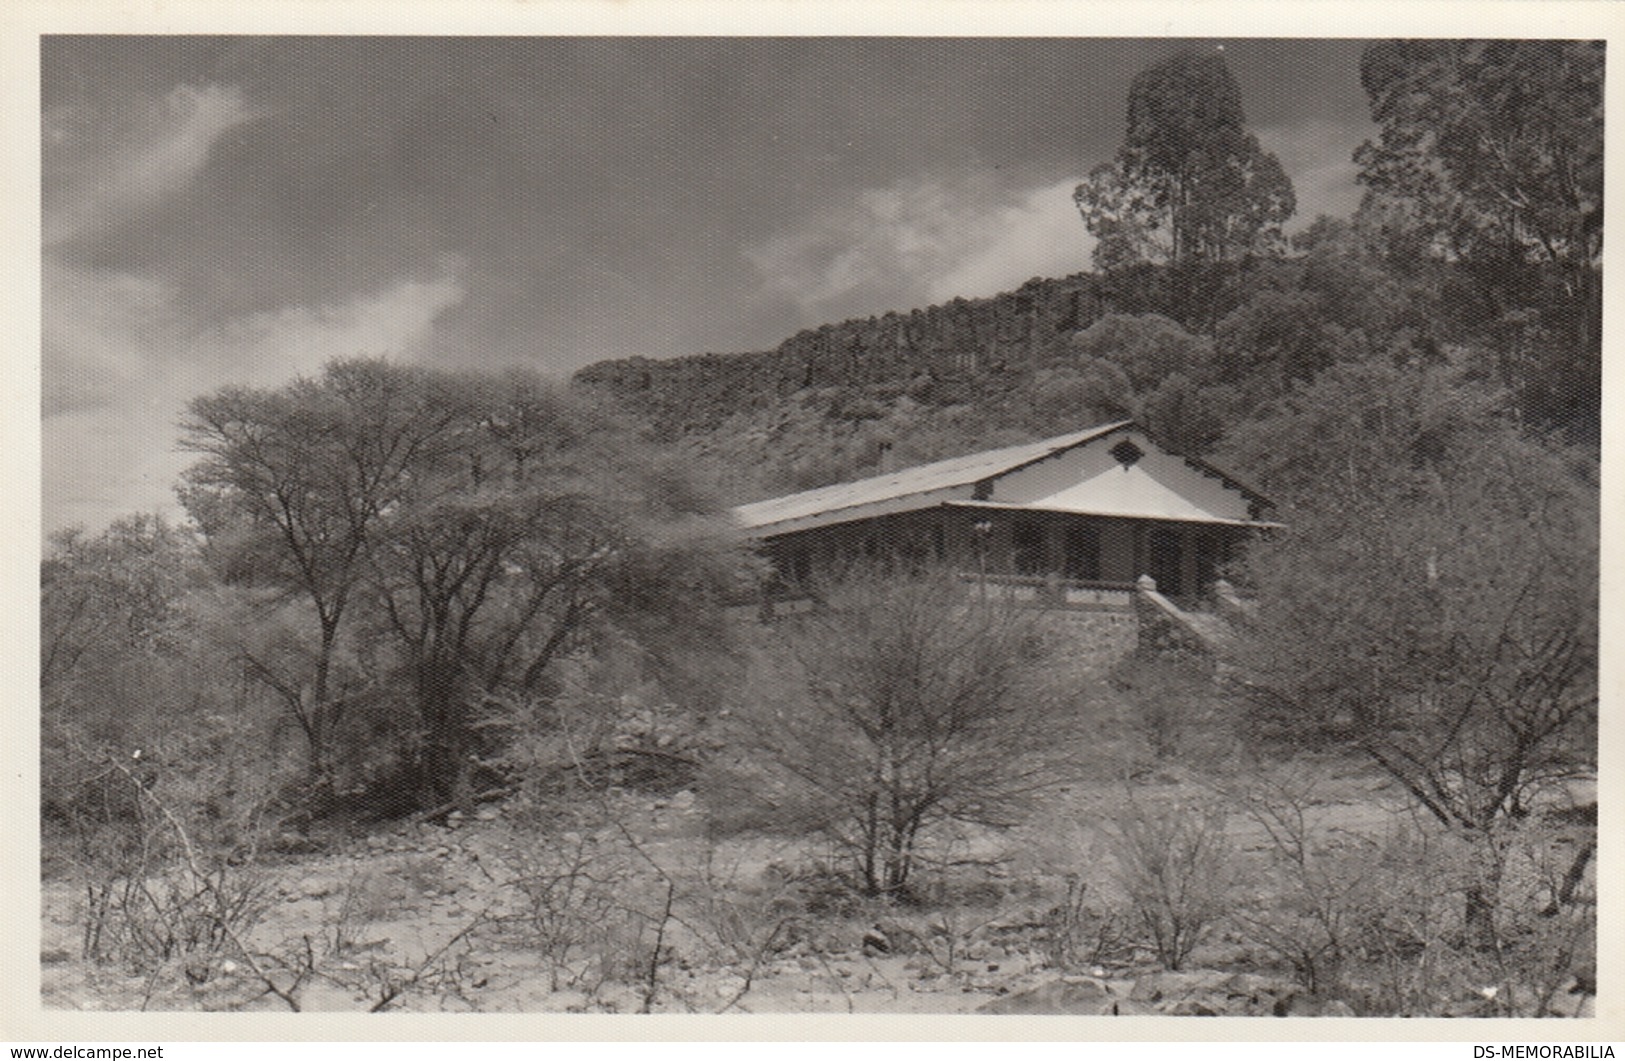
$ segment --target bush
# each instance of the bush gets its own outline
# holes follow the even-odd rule
[[[1113,846],[1123,890],[1151,948],[1166,968],[1178,971],[1228,911],[1235,874],[1235,854],[1226,833],[1227,815],[1223,808],[1183,803],[1150,808],[1131,797],[1123,814],[1116,822]]]
[[[909,898],[935,832],[946,822],[1005,827],[1022,820],[1038,794],[1068,778],[1079,733],[1075,706],[1042,685],[1045,646],[1031,615],[1008,603],[972,600],[950,571],[903,574],[877,566],[854,571],[819,594],[825,609],[783,622],[758,653],[736,730],[750,771],[761,771],[760,786],[777,805],[781,819],[794,829],[821,832],[837,846],[868,895]]]

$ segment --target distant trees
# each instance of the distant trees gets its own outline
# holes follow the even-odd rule
[[[1255,136],[1246,130],[1239,90],[1222,57],[1186,51],[1139,74],[1130,86],[1126,137],[1114,160],[1097,167],[1073,196],[1096,243],[1095,265],[1106,271],[1138,262],[1213,262],[1238,259],[1280,239],[1280,225],[1292,215],[1296,205],[1293,189],[1278,160],[1261,148]]]
[[[1159,314],[1132,315],[1108,314],[1072,336],[1071,346],[1078,356],[1108,361],[1122,370],[1135,391],[1143,392],[1152,389],[1166,377],[1175,373],[1191,376],[1204,376],[1214,355],[1211,339],[1191,333],[1174,321]]]
[[[796,826],[824,831],[848,855],[857,880],[869,895],[907,896],[932,829],[949,822],[1014,825],[1035,796],[1064,779],[1077,736],[1055,692],[1044,688],[1044,642],[1030,612],[1007,604],[969,599],[962,584],[948,572],[885,576],[864,571],[828,591],[826,610],[781,624],[758,662],[763,695],[745,709],[745,745]]]
[[[249,672],[280,694],[307,737],[315,780],[328,777],[327,738],[347,695],[333,677],[343,651],[373,660],[370,682],[399,681],[416,711],[407,729],[423,798],[444,801],[462,792],[482,740],[482,710],[492,696],[546,699],[552,667],[571,652],[614,628],[645,640],[652,649],[706,636],[708,608],[740,569],[743,556],[705,530],[712,503],[676,469],[645,454],[608,416],[520,374],[497,379],[449,375],[362,359],[332,363],[321,375],[272,391],[229,389],[193,402],[185,440],[203,459],[188,472],[182,498],[206,535],[208,554],[224,576],[273,611],[299,600],[308,618],[305,653],[263,653],[244,637],[239,648]],[[652,567],[665,578],[641,584]]]

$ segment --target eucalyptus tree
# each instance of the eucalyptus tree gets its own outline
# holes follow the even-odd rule
[[[1368,225],[1386,230],[1395,262],[1418,258],[1447,260],[1466,279],[1484,329],[1498,348],[1497,368],[1504,385],[1519,389],[1525,408],[1543,423],[1560,425],[1581,437],[1594,438],[1600,425],[1601,259],[1603,240],[1603,42],[1574,40],[1437,41],[1401,40],[1374,43],[1363,54],[1360,76],[1381,134],[1355,155],[1368,194],[1362,208]]]
[[[1279,242],[1281,226],[1297,207],[1292,186],[1276,156],[1262,149],[1255,135],[1247,131],[1240,90],[1221,55],[1185,51],[1140,73],[1130,85],[1126,136],[1114,159],[1095,168],[1073,197],[1097,243],[1094,262],[1104,270],[1141,262],[1212,262],[1238,259]]]

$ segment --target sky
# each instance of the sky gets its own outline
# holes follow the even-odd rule
[[[191,458],[175,448],[186,401],[230,383],[273,387],[350,354],[480,370],[525,364],[557,378],[598,359],[768,349],[806,326],[1009,290],[1033,278],[1089,269],[1090,239],[1071,201],[1072,188],[1121,143],[1131,77],[1181,48],[1223,49],[1253,130],[1295,181],[1301,226],[1320,213],[1347,216],[1359,202],[1351,153],[1374,133],[1357,77],[1361,41],[831,37],[273,37],[48,36],[41,43],[43,528],[100,527],[121,514],[158,510],[177,515],[172,486]]]

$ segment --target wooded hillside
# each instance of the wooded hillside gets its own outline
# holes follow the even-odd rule
[[[1256,418],[1334,364],[1376,362],[1400,368],[1451,365],[1460,378],[1504,392],[1500,406],[1526,429],[1594,444],[1600,425],[1601,47],[1579,42],[1389,43],[1369,47],[1361,71],[1381,137],[1357,153],[1366,199],[1350,221],[1320,218],[1288,242],[1258,220],[1264,191],[1277,223],[1291,188],[1251,192],[1241,181],[1159,169],[1158,158],[1233,156],[1232,168],[1270,170],[1235,112],[1226,138],[1143,112],[1166,115],[1181,93],[1229,79],[1221,64],[1187,56],[1146,73],[1130,104],[1130,131],[1118,159],[1078,188],[1077,201],[1096,242],[1096,272],[1031,280],[1011,292],[829,324],[793,335],[771,351],[601,362],[579,371],[575,381],[626,402],[665,439],[720,460],[737,500],[829,483],[875,470],[885,452],[897,464],[1047,435],[1125,414],[1137,416],[1171,445],[1197,453],[1221,447],[1230,428]],[[1255,235],[1245,244],[1192,240],[1181,254],[1163,236],[1187,216],[1217,231],[1227,217]],[[1209,197],[1175,203],[1173,190],[1205,183]]]

